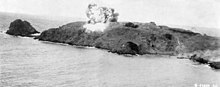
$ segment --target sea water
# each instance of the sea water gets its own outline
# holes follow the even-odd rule
[[[220,72],[212,69],[205,65],[196,65],[192,62],[188,60],[181,60],[174,57],[166,56],[156,56],[150,55],[136,56],[132,56],[128,57],[107,52],[106,50],[102,50],[94,48],[86,48],[48,42],[39,41],[32,38],[21,37],[17,37],[8,35],[3,32],[0,32],[0,87],[196,87],[210,85],[210,87],[220,87]]]

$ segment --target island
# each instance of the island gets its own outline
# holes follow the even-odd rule
[[[10,23],[9,30],[8,29],[6,33],[10,35],[19,36],[25,36],[32,37],[32,34],[41,33],[37,31],[30,23],[26,21],[22,21],[21,19],[16,19],[16,20]]]
[[[87,16],[89,19],[89,21],[78,21],[67,24],[56,28],[52,28],[44,31],[38,36],[35,36],[35,39],[42,41],[47,41],[59,43],[63,43],[71,45],[90,47],[95,47],[101,49],[105,49],[110,52],[119,54],[140,55],[150,54],[153,55],[171,55],[176,56],[182,54],[187,54],[187,56],[182,56],[178,58],[185,59],[189,59],[196,62],[203,64],[209,64],[212,68],[216,69],[220,69],[220,62],[216,61],[213,61],[211,57],[204,56],[207,51],[214,52],[218,50],[220,46],[219,44],[220,38],[201,34],[197,32],[192,31],[179,28],[173,28],[166,26],[158,25],[154,22],[145,23],[135,22],[118,22],[117,19],[119,14],[115,13],[114,9],[105,7],[99,7],[95,4],[90,4],[88,7]],[[29,36],[34,33],[38,33],[30,24],[29,22],[23,21],[23,22],[19,19],[12,22],[7,33],[11,35]],[[94,13],[96,12],[101,12],[104,14],[99,17],[95,14],[100,14],[102,13]],[[99,11],[92,11],[97,10]]]

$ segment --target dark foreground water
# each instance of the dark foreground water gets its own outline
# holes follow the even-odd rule
[[[1,80],[0,86],[3,87],[195,87],[195,85],[210,85],[210,87],[220,87],[220,72],[211,69],[205,65],[194,65],[191,61],[187,60],[179,60],[173,57],[162,57],[144,56],[126,57],[110,53],[106,51],[93,48],[82,48],[66,45],[47,42],[38,41],[31,38],[15,37],[4,34],[0,31],[0,82]]]

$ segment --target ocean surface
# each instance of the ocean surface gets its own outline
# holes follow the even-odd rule
[[[128,57],[107,52],[106,50],[102,50],[94,48],[86,48],[54,43],[35,40],[31,38],[21,37],[16,37],[7,35],[2,31],[0,33],[0,87],[195,87],[199,85],[210,85],[210,87],[220,87],[220,71],[213,70],[206,65],[198,65],[188,60],[180,59],[176,59],[175,57],[165,56],[156,56],[150,55],[136,56],[132,56]]]

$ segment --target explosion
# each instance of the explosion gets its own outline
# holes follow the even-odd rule
[[[83,26],[86,30],[86,32],[91,32],[92,30],[92,32],[96,31],[100,31],[103,32],[108,26],[108,24],[106,23],[102,23],[90,24],[88,23]]]
[[[101,31],[103,32],[107,27],[109,22],[117,22],[118,18],[118,16],[119,14],[114,12],[116,11],[112,8],[104,7],[100,7],[96,4],[89,4],[87,9],[86,14],[87,18],[89,19],[87,25],[86,23],[83,27],[87,29],[87,31]]]

